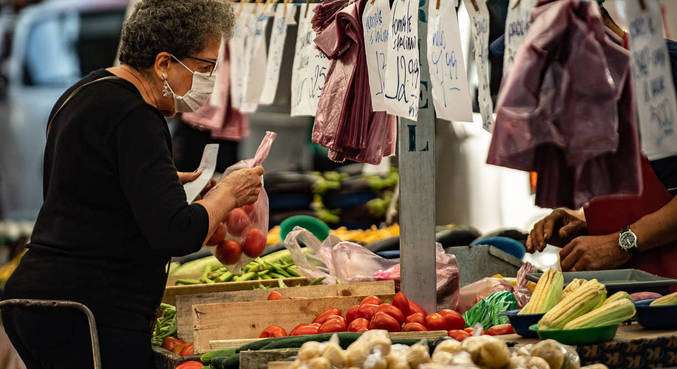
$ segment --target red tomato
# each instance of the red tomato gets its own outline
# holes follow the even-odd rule
[[[281,327],[275,325],[271,325],[264,329],[260,335],[259,338],[283,337],[287,336],[287,333],[285,329]]]
[[[427,331],[426,327],[423,325],[419,323],[415,322],[410,322],[412,323],[405,323],[403,326],[402,331],[406,332],[419,331]]]
[[[367,331],[369,328],[369,322],[367,319],[361,318],[357,318],[351,322],[348,327],[348,331],[350,332],[354,332],[361,333]]]
[[[423,325],[425,325],[425,315],[422,313],[415,313],[410,315],[405,319],[406,324],[407,323],[419,323]]]
[[[401,326],[397,320],[391,316],[383,312],[377,312],[373,317],[369,325],[369,329],[381,329],[386,330],[390,332],[398,332],[401,330]]]
[[[464,329],[465,325],[465,321],[462,315],[457,312],[453,310],[448,309],[444,309],[440,311],[439,310],[439,314],[443,316],[447,323],[447,330]]]
[[[375,315],[379,308],[379,305],[371,304],[364,304],[359,306],[358,312],[359,316],[368,320],[371,320],[374,315]]]
[[[215,231],[207,242],[206,245],[211,246],[215,246],[217,245],[225,239],[226,235],[227,232],[226,227],[223,223],[219,223]]]
[[[234,236],[240,236],[242,233],[251,223],[249,217],[245,211],[240,208],[236,208],[231,211],[227,216],[226,221],[227,228],[229,233]]]
[[[262,254],[266,245],[267,238],[262,231],[256,228],[250,228],[245,232],[244,237],[242,248],[246,255],[252,258],[256,258]]]
[[[194,348],[193,344],[189,343],[187,344],[186,344],[180,352],[180,355],[183,356],[189,356],[194,354]]]
[[[464,330],[450,330],[448,333],[449,337],[453,338],[460,342],[467,338],[471,336],[469,333]]]
[[[473,335],[474,333],[474,328],[470,327],[469,327],[462,329],[468,333],[468,334]]]
[[[317,324],[300,324],[294,328],[290,334],[290,336],[297,336],[308,335],[317,334],[319,329],[321,325]]]
[[[514,332],[512,327],[511,324],[501,324],[499,325],[493,326],[487,330],[486,334],[493,336],[500,335],[502,335],[513,334]]]
[[[163,348],[170,351],[174,351],[175,347],[178,345],[185,345],[185,342],[177,338],[173,337],[167,337],[163,340],[162,347]]]
[[[279,300],[283,299],[283,298],[282,294],[278,291],[271,291],[268,296],[267,299],[268,300]]]
[[[342,314],[341,310],[337,308],[331,308],[326,310],[318,315],[316,317],[313,322],[313,323],[317,323],[321,324],[323,323],[331,317],[334,316],[341,316]]]
[[[422,313],[425,315],[427,315],[427,311],[424,309],[419,305],[413,301],[411,300],[409,300],[409,312],[410,314],[417,313]]]
[[[254,206],[250,204],[249,205],[245,205],[241,207],[242,211],[243,209],[247,215],[251,217],[253,214],[255,210]]]
[[[406,316],[410,315],[409,301],[404,294],[400,290],[394,297],[392,303],[392,305],[399,309],[402,313]]]
[[[360,305],[371,304],[376,305],[380,305],[382,302],[380,298],[376,296],[367,296],[369,297],[365,297],[361,302]]]
[[[384,312],[396,319],[401,325],[405,320],[405,317],[403,313],[396,307],[390,304],[385,303],[380,305],[378,311],[380,312]]]
[[[348,324],[349,324],[356,319],[360,317],[359,310],[359,305],[354,305],[348,309],[346,313],[346,317],[345,317]]]
[[[204,366],[201,362],[197,361],[186,361],[177,366],[175,369],[202,369]]]
[[[227,240],[223,241],[216,247],[214,255],[221,263],[227,265],[231,265],[236,263],[241,259],[242,249],[239,243],[233,240]]]
[[[326,333],[345,332],[347,328],[346,323],[344,318],[340,316],[336,316],[330,318],[323,323],[318,330],[318,333]]]
[[[425,326],[430,330],[432,331],[441,330],[446,330],[447,324],[446,320],[445,319],[441,314],[438,313],[434,313],[427,316],[425,322],[426,322]]]

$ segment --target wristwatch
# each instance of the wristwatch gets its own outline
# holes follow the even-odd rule
[[[629,226],[625,226],[621,231],[619,235],[619,247],[630,254],[634,254],[638,249],[638,239],[636,234],[631,230]]]

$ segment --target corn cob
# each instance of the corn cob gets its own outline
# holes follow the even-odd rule
[[[563,299],[549,311],[547,312],[539,322],[539,329],[558,329],[563,327],[569,322],[591,311],[602,304],[606,297],[606,290],[603,284],[599,283],[595,278],[586,282],[580,287]]]
[[[650,306],[662,306],[673,305],[677,305],[677,292],[673,292],[675,293],[672,293],[656,299],[652,302],[651,302]]]
[[[628,299],[622,297],[609,303],[605,302],[602,306],[587,313],[571,321],[564,325],[564,329],[572,329],[598,327],[616,325],[630,319],[636,314],[635,304]]]
[[[546,271],[541,277],[538,282],[530,300],[519,313],[520,315],[525,314],[536,314],[545,313],[559,302],[561,298],[563,285],[563,276],[561,272],[551,268]]]
[[[563,291],[562,296],[562,298],[566,297],[569,294],[581,286],[585,281],[585,280],[577,278],[576,278],[569,282],[569,283]]]
[[[623,291],[619,291],[609,297],[604,301],[603,306],[611,303],[615,301],[626,299],[631,301],[630,295],[627,292]]]

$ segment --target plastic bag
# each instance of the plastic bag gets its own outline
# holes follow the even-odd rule
[[[471,326],[480,322],[485,329],[487,329],[495,325],[510,323],[508,319],[504,314],[504,312],[516,309],[517,303],[513,294],[509,291],[496,292],[480,301],[463,314],[467,326]]]
[[[297,226],[285,239],[285,247],[290,251],[295,263],[299,269],[301,275],[311,279],[324,278],[324,283],[329,284],[381,280],[394,280],[398,284],[400,277],[399,259],[386,259],[374,253],[363,246],[355,243],[342,241],[332,235],[322,242],[306,230]],[[455,256],[446,254],[441,245],[436,244],[436,259],[438,306],[455,309],[458,303],[460,275]],[[302,250],[301,246],[307,246],[306,251]]]
[[[519,307],[521,308],[528,302],[531,297],[532,293],[528,286],[529,282],[527,278],[527,275],[534,272],[537,269],[531,264],[527,262],[521,266],[516,275],[517,283],[514,289],[514,294],[517,301]]]
[[[491,277],[487,277],[460,288],[458,308],[459,313],[463,313],[486,297],[496,292],[505,291],[512,291],[512,287],[510,283],[502,279]]]
[[[227,215],[225,223],[226,229],[226,241],[234,241],[238,243],[242,250],[242,255],[236,263],[228,266],[233,272],[239,272],[242,266],[261,254],[266,244],[269,221],[269,206],[267,193],[263,187],[257,201],[250,205],[234,209]],[[275,132],[267,132],[257,150],[254,158],[241,161],[228,168],[223,175],[228,175],[237,170],[247,168],[252,168],[261,165],[268,156],[273,143],[277,135]],[[223,260],[218,255],[223,244],[219,244],[213,251],[219,260]]]

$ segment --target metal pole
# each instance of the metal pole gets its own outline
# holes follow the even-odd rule
[[[16,299],[9,299],[7,300],[0,301],[0,307],[7,306],[11,306],[33,308],[37,307],[46,308],[70,308],[81,311],[87,317],[89,328],[91,343],[93,362],[93,369],[102,369],[99,346],[98,333],[94,316],[91,310],[84,305],[79,303],[70,301],[48,300]]]
[[[400,239],[401,259],[401,287],[408,297],[422,305],[428,311],[436,311],[435,215],[436,211],[435,180],[435,115],[430,91],[431,87],[427,59],[427,1],[419,2],[418,36],[421,89],[417,121],[399,119],[399,133],[398,137],[400,181],[400,213],[401,235]]]

